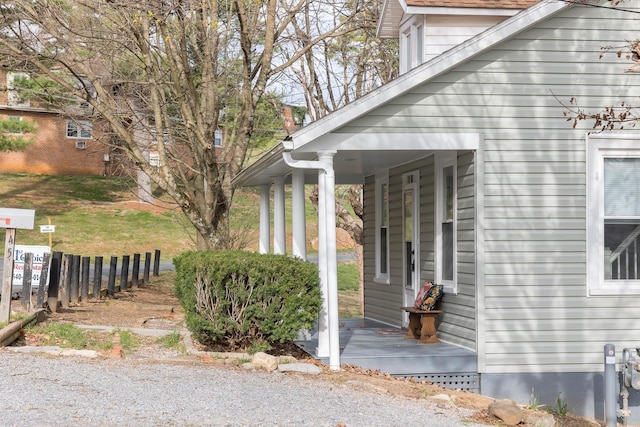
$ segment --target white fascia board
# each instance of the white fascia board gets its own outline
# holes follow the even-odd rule
[[[284,140],[274,146],[258,159],[257,161],[243,169],[232,181],[232,185],[242,186],[250,180],[263,173],[263,169],[277,162],[282,160],[282,152],[285,152]]]
[[[298,152],[312,152],[317,150],[320,146],[324,149],[328,149],[340,151],[414,150],[475,150],[479,148],[480,135],[476,133],[456,133],[451,133],[334,133],[326,135],[299,149]]]
[[[504,21],[406,73],[387,84],[371,92],[367,95],[324,117],[304,127],[292,135],[293,147],[297,149],[341,127],[353,120],[398,97],[414,88],[427,82],[431,79],[450,70],[458,65],[483,52],[514,35],[527,29],[538,22],[566,9],[573,7],[572,3],[559,2],[555,0],[545,0]]]
[[[502,9],[480,8],[460,8],[438,7],[431,7],[409,6],[404,11],[409,14],[434,15],[459,15],[482,16],[513,16],[524,9]]]
[[[380,13],[380,15],[378,15],[382,18],[378,20],[376,31],[376,36],[380,37],[380,35],[383,31],[383,24],[384,20],[383,18],[386,14],[389,7],[389,1],[394,1],[392,0],[385,0],[383,3]]]

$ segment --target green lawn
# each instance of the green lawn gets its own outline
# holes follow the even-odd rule
[[[135,203],[136,197],[135,181],[127,178],[90,176],[58,176],[15,174],[0,174],[0,208],[35,209],[35,230],[16,230],[16,243],[22,245],[48,245],[50,234],[40,233],[39,225],[51,223],[56,226],[56,232],[51,234],[53,250],[89,257],[102,256],[107,260],[111,256],[117,256],[148,253],[160,248],[162,260],[170,260],[183,251],[195,248],[195,232],[179,209],[161,209],[143,210]],[[249,250],[257,249],[259,206],[259,193],[254,189],[243,189],[236,192],[230,215],[232,228],[244,236]],[[358,271],[355,262],[338,265],[338,285],[341,292],[350,297],[343,300],[355,300],[359,292]],[[315,213],[311,204],[307,201],[308,241],[315,236]],[[0,249],[4,250],[4,233],[0,233]],[[351,303],[347,313],[359,312],[359,308],[353,308]],[[292,209],[287,205],[288,216]],[[288,204],[292,198],[286,197]]]

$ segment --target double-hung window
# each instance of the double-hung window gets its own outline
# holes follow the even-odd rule
[[[640,139],[636,140],[628,136],[610,135],[589,136],[587,142],[587,277],[589,295],[625,294],[640,294]]]
[[[400,73],[403,74],[418,66],[424,62],[424,45],[425,41],[424,16],[419,16],[403,24],[400,31]]]
[[[29,78],[28,74],[19,72],[8,72],[6,76],[7,96],[7,102],[9,106],[24,107],[30,107],[30,100],[21,97],[20,92],[16,86],[15,81],[21,79],[27,79]]]
[[[375,223],[376,233],[375,237],[376,265],[375,281],[385,283],[389,283],[389,196],[388,174],[376,176],[375,185]]]
[[[82,120],[78,121],[70,120],[66,120],[66,134],[67,138],[74,139],[78,138],[81,139],[92,139],[92,123],[88,121]]]
[[[457,231],[457,220],[456,216],[457,204],[456,159],[455,153],[438,153],[436,157],[436,192],[435,223],[436,251],[435,255],[436,263],[436,281],[444,286],[446,292],[457,293],[457,241],[456,237]]]

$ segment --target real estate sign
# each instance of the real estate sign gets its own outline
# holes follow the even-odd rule
[[[12,287],[22,287],[24,276],[24,261],[26,253],[33,253],[32,281],[32,288],[37,288],[40,281],[40,276],[42,272],[44,255],[46,253],[50,253],[50,246],[15,245],[14,258],[14,264],[12,282]]]

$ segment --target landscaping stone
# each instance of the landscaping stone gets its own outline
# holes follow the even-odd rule
[[[553,415],[548,413],[542,412],[525,411],[523,419],[525,426],[538,427],[556,427],[556,421]]]
[[[493,416],[499,419],[505,424],[509,426],[514,426],[519,424],[523,419],[523,411],[514,401],[508,400],[498,400],[490,404],[488,410],[490,416]]]
[[[42,353],[54,356],[72,356],[90,358],[99,358],[99,352],[92,350],[83,350],[67,349],[56,346],[23,346],[21,347],[5,347],[10,351],[17,353]]]
[[[312,375],[318,375],[321,373],[321,369],[317,366],[309,363],[287,363],[283,364],[278,364],[278,372],[291,372],[307,374]]]
[[[431,396],[430,399],[439,401],[444,402],[450,402],[452,401],[450,396],[447,394],[439,394],[437,395]]]
[[[263,369],[269,372],[275,371],[278,367],[278,358],[274,356],[267,354],[263,352],[259,352],[254,354],[253,358],[252,363],[255,367],[259,369]]]

